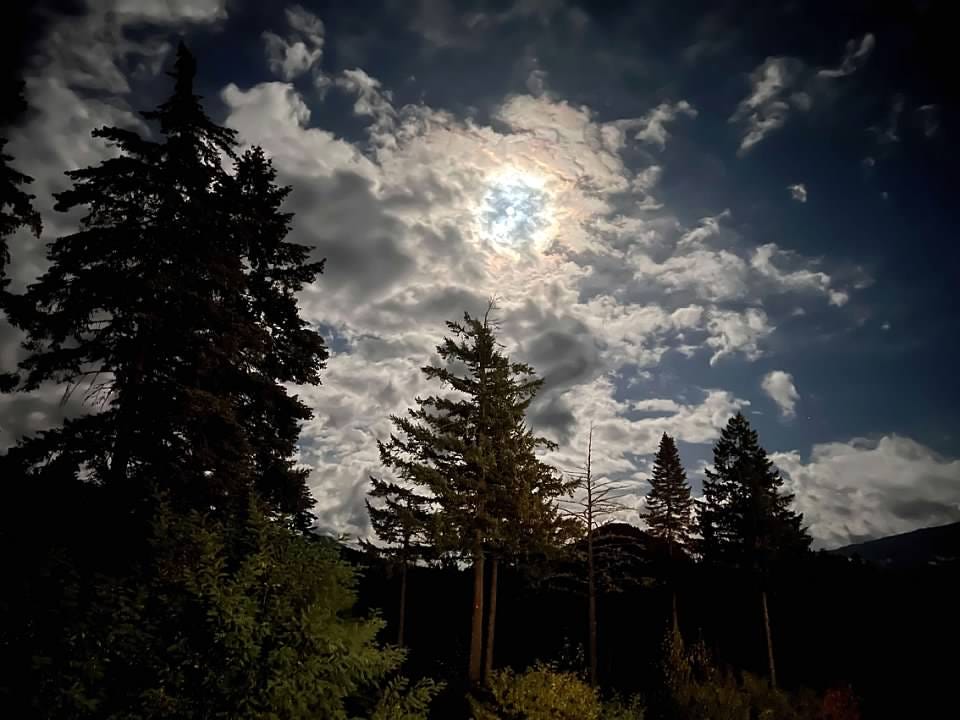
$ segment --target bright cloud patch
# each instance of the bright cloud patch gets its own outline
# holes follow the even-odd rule
[[[818,546],[833,547],[960,520],[960,460],[946,460],[920,443],[898,435],[888,435],[877,440],[855,439],[845,443],[836,442],[815,445],[808,461],[804,462],[798,452],[776,453],[771,457],[777,466],[787,475],[799,509],[803,512]]]
[[[800,394],[796,390],[792,374],[778,370],[769,372],[763,379],[761,385],[764,391],[777,405],[783,417],[790,418],[795,417],[795,406]]]

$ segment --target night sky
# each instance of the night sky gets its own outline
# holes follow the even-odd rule
[[[298,5],[222,0],[91,0],[38,6],[18,49],[29,109],[7,133],[16,168],[31,175],[45,225],[42,240],[19,234],[11,243],[13,290],[20,290],[44,268],[44,243],[73,229],[78,217],[53,213],[51,193],[67,188],[64,171],[97,163],[112,152],[89,134],[103,123],[149,131],[138,114],[166,98],[173,47],[183,37],[198,58],[199,86],[209,114],[267,151],[292,192],[286,209],[296,214],[292,236],[328,259],[325,274],[300,297],[303,316],[320,327],[333,353],[320,387],[298,389],[316,415],[303,429],[300,460],[310,466],[320,529],[362,535],[370,532],[363,502],[370,474],[382,474],[375,441],[390,433],[389,418],[432,390],[420,376],[451,318],[480,312],[495,295],[502,340],[514,358],[532,363],[547,382],[530,415],[534,428],[561,443],[548,460],[566,469],[583,464],[589,423],[594,424],[594,467],[622,484],[639,508],[660,433],[675,435],[696,494],[719,430],[738,409],[746,414],[785,476],[820,548],[960,520],[960,383],[957,379],[959,247],[956,236],[956,81],[950,73],[954,45],[947,3],[693,2],[592,3],[559,0],[308,3]],[[0,448],[85,408],[54,388],[31,395],[0,396]],[[0,362],[9,369],[20,355],[18,335],[0,318]]]

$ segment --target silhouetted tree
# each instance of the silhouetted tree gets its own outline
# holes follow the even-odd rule
[[[492,523],[488,510],[491,498],[491,480],[495,471],[495,459],[490,427],[493,400],[492,374],[495,367],[505,361],[497,346],[488,318],[476,319],[465,313],[463,322],[447,322],[450,333],[436,349],[443,366],[425,366],[422,370],[427,379],[437,381],[452,393],[419,398],[405,416],[391,416],[396,431],[387,442],[378,442],[382,462],[407,482],[424,489],[436,505],[432,539],[439,553],[452,553],[470,561],[473,574],[473,589],[468,678],[473,683],[480,682],[482,670],[485,538],[489,535]]]
[[[437,349],[444,366],[423,367],[426,378],[438,381],[454,393],[420,399],[406,417],[392,417],[397,433],[380,446],[382,462],[406,482],[421,490],[432,504],[431,540],[437,553],[468,558],[474,567],[474,595],[468,679],[476,683],[493,665],[499,563],[545,552],[560,531],[562,521],[554,500],[569,485],[539,458],[538,452],[553,446],[525,426],[525,412],[542,383],[530,366],[511,362],[496,341],[492,302],[482,320],[466,314],[462,323],[447,322],[451,335]],[[490,557],[490,591],[487,606],[485,658],[483,637],[485,566]]]
[[[383,545],[375,545],[365,540],[362,544],[367,551],[392,561],[399,567],[400,583],[397,637],[397,645],[404,646],[408,569],[410,564],[430,555],[430,498],[398,484],[371,477],[372,488],[369,492],[369,496],[379,502],[373,504],[367,499],[366,505],[373,530]]]
[[[498,577],[501,562],[513,563],[528,569],[559,549],[569,532],[557,502],[558,497],[569,494],[574,483],[563,478],[562,474],[540,459],[540,452],[555,449],[556,445],[544,438],[536,436],[526,423],[525,416],[530,404],[543,383],[530,365],[504,362],[497,365],[493,372],[493,421],[491,425],[496,466],[491,482],[491,500],[489,505],[492,527],[484,545],[490,561],[489,601],[487,605],[487,630],[484,660],[484,680],[490,679],[493,668],[498,597]]]
[[[760,582],[761,605],[767,648],[767,655],[771,686],[777,685],[766,585],[767,573],[777,561],[805,552],[812,540],[802,525],[802,515],[791,510],[793,495],[782,491],[783,479],[758,442],[758,436],[740,412],[724,428],[713,452],[713,468],[705,471],[704,492],[699,514],[703,555],[706,561],[747,570],[755,575]]]
[[[606,572],[601,578],[598,568],[596,531],[613,513],[626,509],[618,500],[622,495],[612,481],[595,478],[592,466],[592,449],[593,427],[591,423],[588,435],[587,453],[583,470],[570,473],[574,482],[573,486],[580,494],[567,503],[563,512],[581,525],[587,574],[588,626],[588,654],[591,685],[596,686],[598,681],[598,646],[597,594],[602,580],[607,580],[607,584],[611,589],[619,586]],[[610,570],[616,566],[616,558],[607,558],[604,570]],[[573,545],[574,555],[578,554],[578,547]]]
[[[308,248],[285,241],[291,218],[278,209],[290,189],[276,186],[273,168],[257,148],[237,158],[235,132],[212,123],[194,92],[195,59],[181,43],[175,64],[173,96],[144,117],[160,126],[157,141],[118,127],[94,131],[120,152],[96,166],[68,172],[74,187],[57,195],[57,210],[87,209],[78,232],[53,241],[48,251],[51,268],[11,305],[11,318],[27,333],[24,390],[50,382],[65,385],[68,394],[85,384],[85,399],[102,409],[28,441],[15,453],[27,473],[56,460],[108,488],[127,506],[135,506],[162,488],[177,508],[225,509],[245,502],[253,488],[273,510],[305,527],[311,502],[303,473],[292,462],[300,421],[310,416],[309,408],[285,390],[283,383],[317,383],[327,354],[320,336],[300,318],[294,294],[322,270],[322,263],[307,263]],[[223,167],[223,157],[236,162],[233,175]]]
[[[646,521],[650,535],[666,542],[671,563],[671,572],[675,552],[689,545],[693,521],[692,511],[693,505],[690,489],[674,440],[664,432],[656,455],[650,480],[651,489],[646,498],[646,511],[642,516]],[[675,580],[671,589],[672,609],[672,624],[675,632],[679,629]]]
[[[11,164],[15,159],[3,151],[7,143],[7,138],[0,137],[0,311],[5,311],[9,280],[6,276],[6,270],[10,260],[8,239],[20,228],[26,228],[36,236],[40,236],[42,227],[40,215],[33,207],[32,202],[34,196],[24,191],[23,186],[32,182],[32,178],[15,170]],[[2,100],[4,106],[4,123],[21,112],[25,106],[23,99],[23,84],[19,83],[12,92],[4,93]],[[16,383],[16,377],[0,368],[0,391],[12,389]]]

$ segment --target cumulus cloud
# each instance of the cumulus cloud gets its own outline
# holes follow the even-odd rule
[[[262,35],[269,69],[276,75],[288,81],[312,70],[316,81],[322,86],[327,80],[319,70],[323,55],[325,38],[325,29],[322,20],[299,5],[292,5],[285,10],[285,17],[287,24],[287,34],[283,36],[271,31],[265,31]]]
[[[748,308],[744,313],[726,310],[712,310],[709,314],[708,327],[711,333],[706,342],[715,351],[709,361],[712,366],[722,358],[739,351],[749,359],[757,359],[763,353],[758,343],[773,332],[774,327],[770,325],[766,313],[759,308]]]
[[[787,188],[793,199],[801,203],[806,203],[808,196],[807,190],[805,185],[801,183],[791,185]]]
[[[766,374],[762,380],[761,386],[764,391],[777,405],[782,416],[786,418],[791,418],[795,416],[795,405],[799,399],[799,395],[794,384],[793,376],[789,373],[779,370],[775,370]]]
[[[847,76],[857,71],[866,63],[876,44],[875,36],[871,33],[866,33],[858,43],[855,39],[848,40],[843,58],[839,67],[835,68],[825,68],[818,71],[818,76],[826,78],[837,78]]]
[[[915,440],[897,435],[886,435],[874,440],[858,438],[845,442],[834,442],[814,445],[808,460],[804,461],[797,451],[771,454],[771,458],[788,479],[790,488],[796,495],[796,505],[803,513],[818,546],[833,547],[960,520],[960,460],[944,458]]]

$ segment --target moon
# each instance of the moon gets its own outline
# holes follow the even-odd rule
[[[487,188],[479,208],[478,218],[482,233],[488,241],[498,247],[519,250],[527,248],[537,249],[542,246],[547,232],[553,224],[549,194],[545,188],[546,182],[538,176],[512,169],[497,173],[488,180]]]

